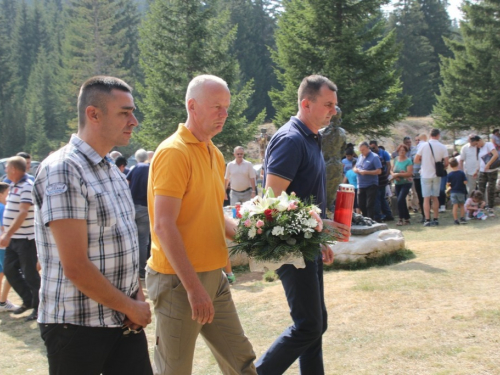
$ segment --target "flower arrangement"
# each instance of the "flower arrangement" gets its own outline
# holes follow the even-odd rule
[[[298,257],[303,256],[305,260],[313,260],[320,252],[320,245],[336,241],[336,235],[334,231],[323,231],[323,223],[319,215],[322,211],[316,205],[303,203],[294,193],[288,194],[284,191],[279,197],[275,197],[272,189],[267,189],[263,197],[258,196],[243,204],[240,210],[241,216],[234,239],[236,243],[231,249],[231,254],[244,253],[258,261],[277,261],[286,256],[290,255]]]

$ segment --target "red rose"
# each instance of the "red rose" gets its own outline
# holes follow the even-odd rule
[[[273,221],[273,217],[272,216],[273,210],[269,209],[266,209],[264,212],[264,214],[266,218],[267,221],[271,222]]]

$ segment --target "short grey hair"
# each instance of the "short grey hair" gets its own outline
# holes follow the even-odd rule
[[[144,149],[138,149],[135,153],[135,157],[138,163],[139,162],[145,162],[147,159],[148,161],[148,155],[146,150]]]
[[[236,146],[233,151],[233,153],[236,153],[237,150],[243,150],[244,152],[244,147],[240,146]]]
[[[206,75],[200,75],[192,79],[188,85],[186,93],[185,102],[187,112],[188,110],[188,101],[193,98],[197,99],[202,87],[205,82],[211,82],[219,84],[229,89],[226,81],[219,77],[213,75],[209,75],[205,74]]]
[[[362,148],[361,147],[361,146],[365,146],[369,148],[371,147],[369,146],[368,142],[364,141],[360,143],[359,142],[358,149]]]
[[[118,157],[123,155],[118,151],[114,150],[116,151],[112,151],[110,154],[110,157],[114,160],[116,160],[117,156]]]

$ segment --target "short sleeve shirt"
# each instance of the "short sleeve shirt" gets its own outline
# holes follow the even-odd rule
[[[137,231],[134,208],[129,188],[124,176],[112,162],[109,156],[101,157],[92,147],[74,134],[67,145],[43,161],[38,170],[33,192],[35,207],[35,223],[37,248],[43,276],[41,283],[38,317],[39,323],[68,323],[78,325],[96,327],[118,327],[122,325],[124,314],[104,306],[91,299],[78,290],[72,282],[65,277],[61,264],[58,249],[50,228],[50,222],[63,219],[77,219],[86,221],[88,236],[88,258],[112,285],[128,296],[136,295],[139,287],[138,281],[139,257]]]
[[[457,170],[458,171],[453,171],[448,174],[447,178],[447,182],[450,183],[451,189],[451,193],[458,193],[467,194],[467,191],[465,183],[463,183],[467,181],[467,177],[463,171]]]
[[[264,166],[265,172],[264,185],[267,174],[273,174],[291,182],[286,191],[289,195],[293,191],[302,201],[309,201],[312,196],[316,205],[322,210],[322,217],[325,217],[327,204],[326,199],[326,167],[321,148],[321,135],[313,133],[306,125],[296,117],[292,116],[289,121],[278,130],[273,136],[270,141],[266,151]]]
[[[10,227],[17,216],[19,212],[20,204],[23,203],[28,203],[30,206],[28,213],[22,224],[12,236],[13,239],[27,239],[31,240],[35,238],[34,229],[34,212],[32,196],[33,182],[26,174],[21,179],[21,180],[16,183],[11,182],[3,218],[3,223],[6,231]]]
[[[359,156],[356,166],[357,169],[371,171],[379,169],[382,169],[382,165],[380,159],[378,155],[370,151],[366,157],[362,155]],[[358,188],[365,188],[374,185],[378,186],[378,175],[364,175],[358,174]]]
[[[480,165],[480,172],[485,172],[485,168],[486,164],[485,164],[483,159],[481,158],[491,152],[495,147],[492,142],[485,142],[484,146],[479,149],[479,155],[478,153]],[[497,170],[489,170],[485,173],[493,172]]]
[[[224,186],[224,174],[225,162],[222,154],[213,143],[209,142],[208,148],[206,142],[200,142],[184,124],[179,124],[178,130],[170,137],[161,143],[157,149],[150,168],[148,189],[149,213],[152,228],[153,228],[157,219],[154,214],[154,201],[156,196],[166,196],[181,199],[181,208],[176,222],[189,260],[196,272],[206,272],[224,267],[227,263],[228,252],[225,237],[225,222],[223,210],[223,204],[225,195]],[[156,232],[152,230],[151,257],[148,261],[148,266],[159,273],[170,274],[176,273],[162,248]]]
[[[246,190],[251,187],[251,181],[255,179],[256,175],[251,162],[244,160],[239,164],[235,161],[229,162],[227,166],[225,175],[225,179],[229,180],[231,185],[231,189],[238,191],[242,191]]]
[[[448,152],[446,146],[442,144],[442,143],[435,139],[431,139],[418,149],[417,155],[420,155],[422,159],[421,162],[421,168],[420,172],[421,178],[432,178],[436,177],[435,162],[438,162],[447,157],[448,157]],[[430,146],[431,144],[434,154],[434,158]]]
[[[349,184],[353,185],[356,190],[358,187],[358,178],[357,174],[352,170],[354,169],[349,169],[346,174],[346,178],[348,179]]]
[[[464,164],[464,171],[469,175],[473,175],[479,171],[479,159],[477,147],[469,145],[471,144],[469,142],[462,147],[460,156]]]
[[[394,162],[394,172],[397,173],[406,172],[409,166],[413,164],[410,158],[409,160],[408,158],[403,161],[399,161],[397,157]],[[407,178],[400,178],[399,180],[395,180],[395,184],[398,185],[410,183],[412,181]]]

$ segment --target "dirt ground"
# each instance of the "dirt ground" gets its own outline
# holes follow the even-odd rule
[[[441,226],[436,228],[424,228],[418,223],[403,227],[407,248],[415,252],[416,258],[399,264],[356,271],[328,271],[325,275],[325,294],[329,316],[329,328],[324,337],[325,374],[500,374],[500,248],[500,221],[498,217],[482,222],[476,221],[464,226],[452,226],[450,212],[441,216]],[[263,354],[272,342],[290,322],[287,305],[280,282],[263,282],[260,274],[238,275],[237,283],[231,289],[244,328],[254,347],[257,357]],[[28,323],[7,313],[0,313],[0,375],[48,374],[44,349],[35,323]],[[193,373],[199,375],[220,374],[216,362],[201,338],[197,344]],[[147,329],[151,355],[153,350],[154,324]],[[298,367],[295,363],[286,374],[299,374]],[[13,301],[19,302],[11,291]]]

